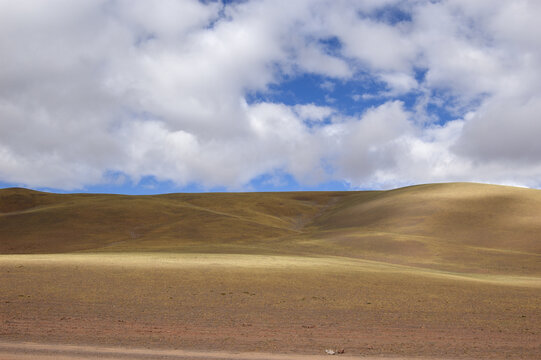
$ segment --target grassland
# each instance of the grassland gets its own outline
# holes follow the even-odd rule
[[[319,354],[326,348],[345,348],[349,356],[420,356],[438,358],[538,358],[541,354],[541,191],[479,184],[455,183],[417,186],[382,192],[327,192],[215,194],[173,194],[153,196],[131,196],[84,194],[51,194],[19,189],[0,189],[0,341],[16,341],[167,348]]]

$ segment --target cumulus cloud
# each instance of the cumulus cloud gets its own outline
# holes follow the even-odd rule
[[[420,182],[466,180],[538,186],[541,173],[541,121],[541,41],[539,37],[541,6],[536,0],[430,1],[266,0],[225,3],[190,0],[144,1],[81,1],[53,0],[46,2],[21,1],[0,3],[0,181],[35,187],[78,189],[110,180],[107,174],[120,173],[135,182],[147,175],[182,186],[195,182],[207,188],[219,186],[240,190],[262,174],[285,173],[310,186],[328,180],[345,180],[353,187],[383,188]],[[327,105],[315,98],[300,102],[273,99],[272,94],[288,80],[306,75],[322,79],[315,87],[332,92]],[[340,96],[368,105],[352,114],[341,105]],[[349,84],[352,93],[340,94],[340,85]],[[370,90],[368,84],[381,84],[381,88]]]
[[[390,101],[378,107],[367,110],[360,119],[353,119],[343,124],[340,148],[338,150],[338,172],[350,182],[354,183],[358,179],[369,179],[375,172],[396,167],[397,156],[401,147],[400,140],[403,136],[411,131],[408,111],[404,110],[402,102],[397,101]]]
[[[480,162],[518,162],[527,165],[539,162],[541,154],[541,142],[539,138],[541,131],[541,98],[521,99],[504,99],[496,97],[484,104],[469,120],[465,126],[459,140],[454,146],[453,150],[457,153],[461,154]]]
[[[315,122],[319,122],[323,121],[331,116],[335,111],[331,107],[325,106],[319,106],[312,103],[310,104],[299,104],[294,106],[294,110],[297,115],[303,120]]]
[[[408,93],[414,90],[418,87],[418,83],[416,79],[412,75],[405,73],[397,72],[399,73],[382,73],[380,76],[381,80],[386,83],[389,88],[389,90],[386,95],[389,96],[394,96]]]

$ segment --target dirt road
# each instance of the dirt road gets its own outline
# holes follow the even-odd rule
[[[102,360],[135,359],[147,359],[152,360],[157,359],[172,360],[177,359],[212,360],[228,360],[232,359],[245,360],[318,360],[329,359],[329,355],[308,355],[257,353],[225,352],[206,352],[179,350],[137,349],[104,347],[76,346],[49,344],[0,342],[0,358],[4,360],[47,360],[51,359],[66,360],[85,360],[98,359]],[[350,356],[341,354],[338,359],[359,359],[360,357]],[[366,360],[386,360],[380,357],[374,358],[361,357]],[[407,360],[407,358],[391,358],[394,360]]]

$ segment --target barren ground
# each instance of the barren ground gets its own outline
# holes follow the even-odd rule
[[[3,289],[0,302],[0,337],[3,342],[28,342],[133,348],[168,349],[296,354],[323,354],[326,348],[344,348],[347,355],[450,358],[538,358],[541,353],[541,334],[539,298],[541,284],[537,278],[469,275],[423,270],[395,265],[339,258],[300,258],[275,256],[233,255],[66,254],[62,255],[13,255],[0,257],[0,271]]]

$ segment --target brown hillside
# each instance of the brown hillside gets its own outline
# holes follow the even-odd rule
[[[344,192],[235,193],[173,194],[150,196],[134,196],[91,194],[51,194],[21,189],[0,189],[0,253],[55,253],[81,251],[134,252],[156,251],[165,252],[232,253],[345,256],[445,270],[521,274],[539,274],[541,268],[541,191],[529,189],[468,183],[453,183],[415,186],[388,191]]]
[[[439,238],[455,243],[482,247],[536,252],[541,253],[541,191],[529,189],[481,184],[459,183],[414,186],[375,194],[367,198],[364,193],[350,198],[316,220],[315,225],[322,229],[361,227],[372,230],[377,230],[410,235],[419,235]]]
[[[71,194],[63,195],[42,193],[23,189],[2,189],[0,193],[0,253],[55,253],[87,250],[136,251],[228,251],[228,247],[233,247],[235,251],[244,251],[258,245],[261,241],[298,234],[304,223],[317,214],[327,203],[348,193],[255,193],[233,194],[173,194],[153,196],[132,196],[93,194]]]
[[[513,187],[466,183],[452,183],[415,186],[372,194],[360,193],[347,198],[320,216],[311,224],[316,236],[365,258],[368,254],[379,259],[401,259],[410,263],[456,268],[461,266],[468,270],[474,268],[502,272],[511,270],[528,272],[535,269],[540,270],[541,256],[541,191]]]

